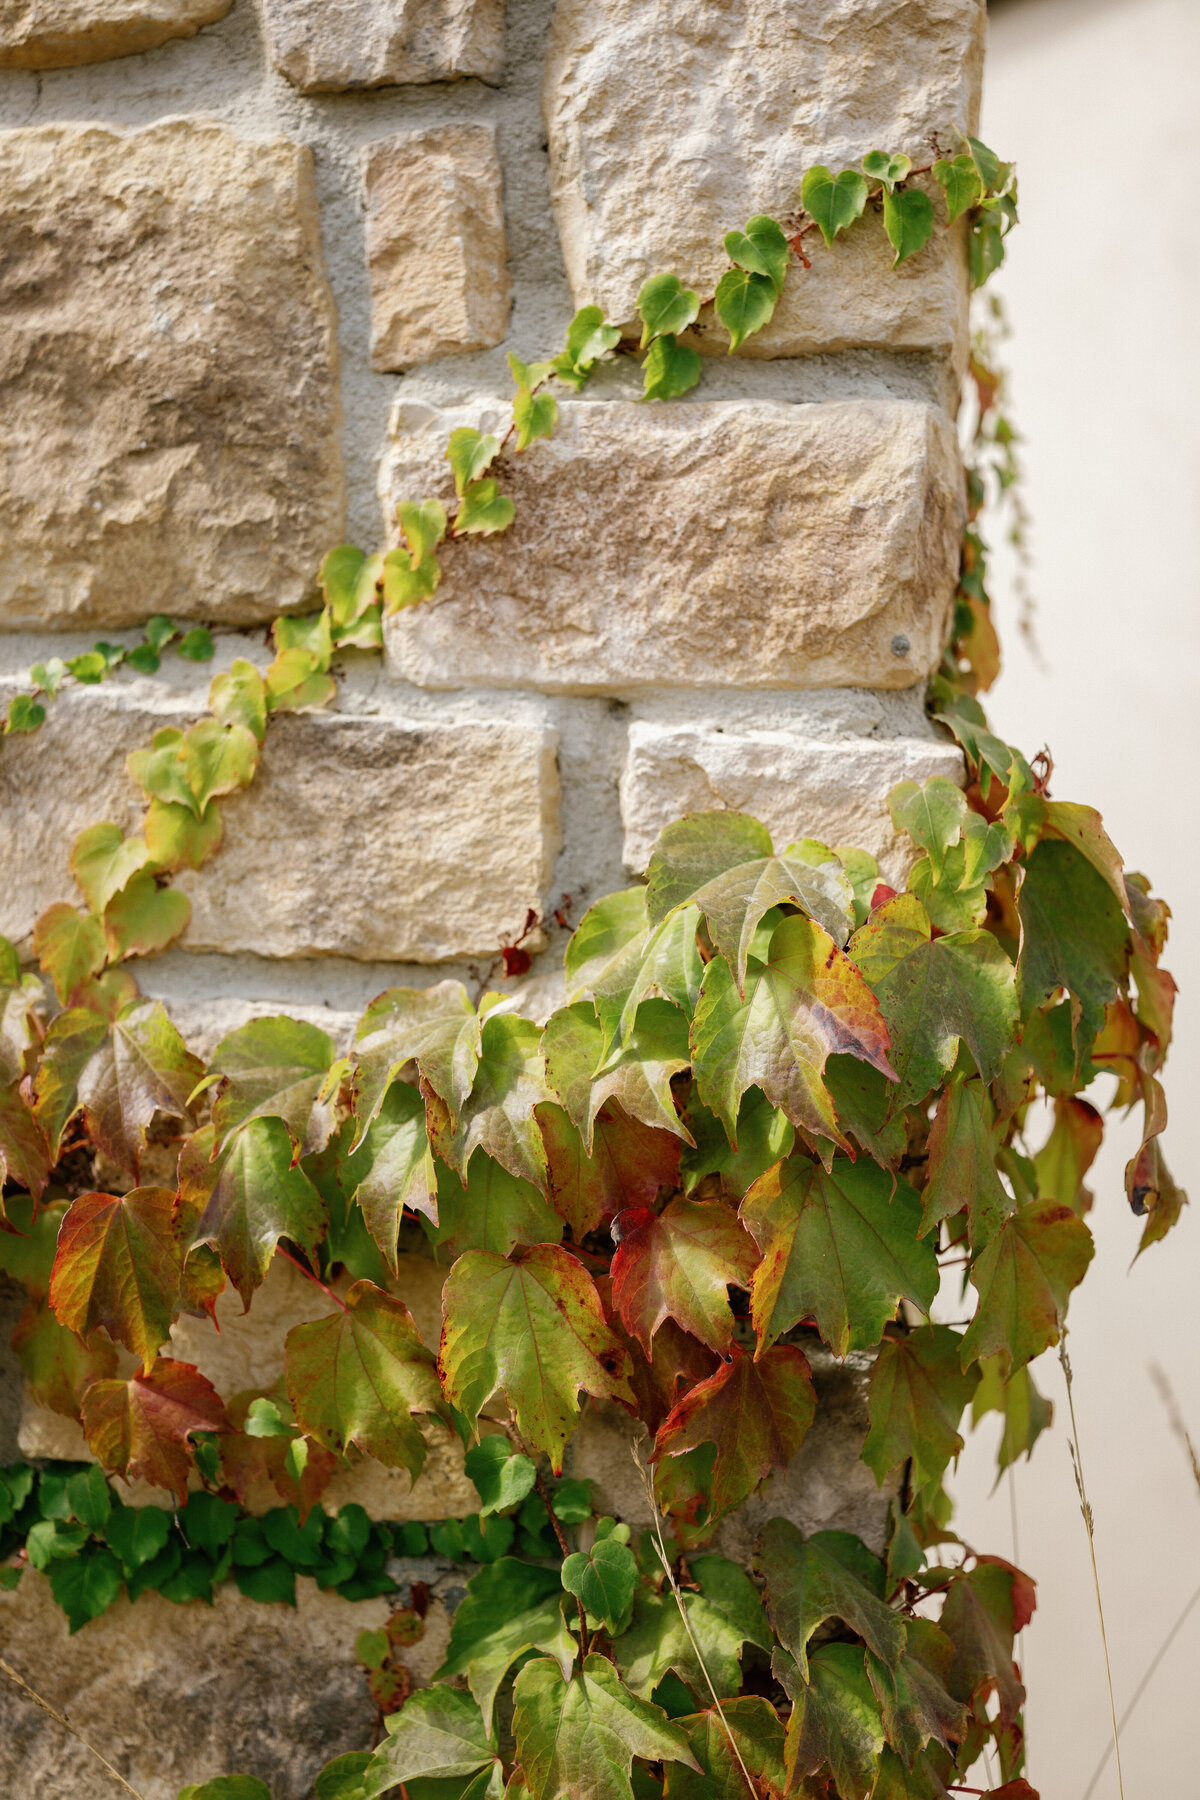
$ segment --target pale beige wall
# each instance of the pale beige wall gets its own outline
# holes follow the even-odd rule
[[[1001,282],[1016,331],[1008,350],[1019,422],[1027,436],[1028,498],[1034,515],[1042,670],[1018,641],[1011,579],[996,583],[1008,668],[992,698],[997,726],[1031,752],[1047,741],[1056,757],[1055,794],[1096,803],[1133,866],[1147,870],[1175,907],[1169,962],[1183,990],[1170,1074],[1169,1162],[1195,1202],[1176,1235],[1129,1270],[1137,1233],[1122,1196],[1122,1165],[1135,1141],[1131,1124],[1116,1124],[1095,1185],[1097,1261],[1071,1312],[1077,1407],[1097,1530],[1118,1706],[1124,1705],[1171,1624],[1200,1582],[1200,1501],[1146,1372],[1155,1358],[1169,1371],[1195,1431],[1200,1432],[1200,853],[1196,778],[1200,737],[1200,377],[1195,320],[1200,277],[1200,238],[1189,220],[1189,156],[1200,111],[1200,9],[1195,0],[1012,0],[993,8],[984,104],[985,139],[1020,162],[1023,221]],[[1030,1777],[1046,1800],[1082,1800],[1106,1737],[1107,1704],[1086,1547],[1067,1454],[1061,1373],[1052,1358],[1037,1373],[1060,1415],[1015,1483],[1021,1560],[1040,1581],[1041,1610],[1028,1637]],[[1123,1750],[1126,1800],[1197,1793],[1195,1685],[1200,1656],[1199,1604],[1132,1720]],[[976,1452],[958,1479],[966,1535],[1002,1552],[1011,1539],[1006,1485],[990,1501],[987,1457]],[[1115,1800],[1118,1789],[1110,1764],[1096,1800]]]

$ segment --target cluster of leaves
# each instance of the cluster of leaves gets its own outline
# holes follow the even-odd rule
[[[212,660],[215,648],[211,633],[203,626],[184,631],[165,615],[156,615],[145,624],[142,642],[129,646],[100,641],[91,650],[65,660],[56,656],[33,665],[30,671],[30,691],[12,697],[0,735],[30,733],[39,729],[46,719],[46,701],[53,701],[64,684],[72,682],[85,686],[100,685],[113,670],[123,666],[142,674],[154,674],[160,669],[163,650],[173,643],[177,654],[196,663]]]

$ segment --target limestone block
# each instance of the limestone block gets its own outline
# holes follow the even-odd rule
[[[61,628],[132,625],[157,612],[227,622],[263,620],[301,604],[313,588],[320,557],[341,535],[344,510],[335,316],[322,261],[311,152],[281,138],[251,142],[214,123],[179,118],[136,131],[60,124],[0,132],[0,408],[5,419],[5,454],[0,464],[0,627]]]
[[[0,12],[0,68],[43,70],[87,64],[152,50],[171,38],[192,36],[202,27],[225,17],[234,0],[7,0]]]
[[[220,1585],[211,1608],[200,1602],[177,1605],[150,1591],[132,1604],[122,1595],[108,1612],[72,1637],[44,1576],[27,1569],[17,1590],[0,1595],[0,1655],[72,1722],[146,1800],[173,1800],[185,1784],[235,1772],[256,1775],[277,1800],[310,1800],[315,1775],[334,1755],[370,1747],[376,1712],[353,1652],[356,1634],[383,1625],[390,1609],[387,1599],[350,1602],[298,1578],[296,1608],[247,1600],[231,1582]],[[111,1800],[118,1787],[86,1750],[6,1680],[0,1690],[0,1793],[21,1800]]]
[[[521,930],[529,906],[540,908],[558,846],[558,785],[554,731],[535,725],[483,722],[430,724],[317,714],[282,716],[271,724],[256,781],[245,792],[220,802],[226,829],[222,846],[205,868],[176,878],[193,902],[184,948],[284,957],[335,954],[364,959],[428,962],[493,953],[499,944]],[[144,799],[125,772],[125,757],[165,725],[186,725],[202,708],[154,710],[134,699],[136,688],[114,679],[103,687],[61,694],[39,733],[7,739],[0,769],[0,931],[17,942],[27,938],[37,914],[54,900],[79,899],[66,863],[72,841],[81,828],[105,818],[136,828]]]
[[[853,166],[873,147],[907,152],[918,165],[929,161],[931,132],[953,151],[957,132],[977,129],[986,0],[933,0],[918,6],[870,0],[679,0],[664,31],[660,11],[641,0],[558,0],[545,68],[543,107],[549,135],[552,189],[569,279],[577,304],[598,303],[614,321],[630,321],[639,287],[650,274],[670,268],[707,296],[726,266],[722,238],[757,212],[783,218],[800,204],[800,177],[812,165]],[[941,351],[960,360],[965,351],[967,286],[962,234],[939,231],[925,250],[894,274],[881,220],[872,217],[828,249],[814,247],[811,271],[793,266],[773,324],[746,347],[749,355],[782,356],[861,345]]]
[[[516,499],[516,523],[506,533],[449,547],[436,597],[397,615],[387,632],[391,666],[398,675],[426,687],[533,686],[560,692],[634,691],[650,686],[772,688],[855,685],[902,689],[924,679],[939,659],[948,632],[961,543],[961,474],[953,428],[939,409],[906,400],[862,400],[804,405],[738,401],[647,406],[634,402],[563,402],[556,437],[500,468],[502,487]],[[397,406],[382,484],[389,519],[399,499],[451,494],[444,449],[449,431],[460,424],[502,425],[502,410],[470,405],[452,412],[404,401]]]
[[[266,23],[273,64],[303,93],[439,81],[471,76],[494,82],[502,73],[504,41],[504,0],[265,0]]]
[[[364,161],[367,199],[367,247],[372,303],[372,366],[393,372],[437,356],[490,347],[502,341],[507,330],[511,302],[502,196],[502,174],[494,128],[482,125],[458,125],[395,135],[371,145]]]
[[[624,859],[631,871],[644,872],[660,830],[686,813],[726,808],[751,814],[766,825],[777,848],[807,835],[832,846],[856,846],[875,854],[886,881],[902,886],[914,856],[910,840],[894,831],[886,799],[896,782],[940,776],[963,783],[963,759],[955,744],[934,739],[861,739],[819,741],[784,730],[720,731],[704,726],[662,726],[638,720],[630,728],[628,755],[621,781],[622,818],[625,826]]]

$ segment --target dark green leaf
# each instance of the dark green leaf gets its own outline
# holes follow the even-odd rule
[[[924,192],[916,188],[892,190],[885,189],[883,200],[884,227],[895,252],[893,269],[923,249],[934,233],[934,215],[932,203]]]
[[[774,1669],[793,1702],[786,1738],[786,1759],[790,1781],[829,1768],[841,1800],[867,1800],[873,1790],[885,1739],[880,1707],[867,1676],[862,1646],[838,1643],[823,1646],[812,1657],[807,1681],[799,1679],[799,1671],[777,1656]]]
[[[807,1646],[814,1632],[828,1619],[838,1619],[858,1633],[889,1668],[896,1668],[905,1645],[905,1622],[884,1602],[884,1572],[881,1564],[859,1539],[841,1531],[821,1531],[806,1539],[792,1523],[779,1518],[769,1521],[760,1534],[754,1565],[766,1581],[765,1595],[768,1612],[781,1643],[798,1664],[801,1677],[807,1677]]]
[[[667,334],[656,339],[651,345],[643,363],[643,401],[670,400],[687,392],[700,381],[703,366],[700,354],[692,348],[679,344],[673,335]]]
[[[117,1598],[122,1578],[120,1565],[109,1550],[92,1545],[70,1560],[55,1560],[49,1571],[50,1586],[55,1602],[67,1616],[71,1635],[105,1612]]]
[[[699,295],[693,290],[685,287],[677,275],[665,273],[650,277],[643,285],[638,296],[637,307],[643,321],[641,348],[646,349],[653,340],[667,334],[676,336],[684,331],[695,321],[700,309]]]
[[[948,221],[951,225],[966,211],[977,203],[982,195],[982,187],[974,159],[971,155],[964,153],[950,159],[940,159],[934,163],[933,176],[944,191],[948,214]]]
[[[531,1182],[518,1179],[490,1157],[476,1154],[471,1161],[465,1186],[444,1164],[437,1164],[438,1225],[428,1229],[431,1240],[444,1253],[443,1260],[452,1261],[467,1250],[492,1250],[506,1256],[516,1245],[555,1242],[561,1238],[563,1221]]]
[[[495,1751],[478,1706],[470,1695],[440,1683],[414,1693],[393,1720],[389,1736],[374,1754],[367,1792],[376,1796],[397,1785],[422,1777],[447,1779],[456,1776],[469,1776],[494,1761]]]
[[[484,1436],[479,1443],[466,1452],[465,1471],[479,1493],[482,1515],[510,1510],[522,1502],[533,1490],[536,1478],[536,1467],[529,1458],[513,1450],[506,1437],[500,1434]]]
[[[971,1265],[971,1280],[979,1294],[978,1310],[961,1344],[963,1363],[991,1355],[998,1357],[1002,1373],[1018,1368],[1058,1341],[1071,1291],[1082,1279],[1095,1251],[1090,1230],[1071,1208],[1055,1201],[1033,1201],[1012,1214]]]
[[[254,1290],[261,1284],[280,1238],[287,1238],[313,1258],[329,1221],[325,1200],[300,1168],[292,1165],[293,1145],[284,1124],[278,1118],[256,1118],[232,1134],[214,1160],[211,1126],[188,1139],[179,1158],[180,1206],[187,1249],[211,1243],[247,1307]]]
[[[960,1335],[944,1325],[930,1325],[899,1339],[888,1339],[881,1345],[871,1373],[869,1395],[870,1430],[861,1455],[882,1486],[890,1472],[911,1458],[913,1483],[918,1486],[941,1478],[950,1460],[964,1448],[958,1424],[977,1387],[978,1376],[973,1367],[964,1374],[960,1361]]]
[[[1100,1030],[1108,1003],[1115,998],[1126,968],[1130,936],[1125,918],[1106,880],[1072,844],[1048,838],[1037,845],[1028,858],[1018,897],[1022,934],[1018,971],[1023,1016],[1027,1017],[1062,985],[1078,1002],[1081,1034],[1086,1042]]]
[[[968,1216],[971,1247],[981,1248],[1013,1209],[1013,1200],[1004,1187],[995,1168],[998,1149],[987,1092],[978,1080],[951,1081],[940,1099],[928,1142],[928,1171],[923,1197],[921,1235],[966,1208]]]
[[[667,1765],[664,1800],[748,1800],[742,1763],[763,1792],[781,1792],[785,1784],[784,1757],[784,1728],[771,1704],[757,1696],[747,1696],[723,1703],[719,1716],[715,1709],[683,1718],[680,1722],[704,1774],[699,1775],[675,1763]],[[735,1739],[741,1763],[736,1760],[729,1745],[729,1734]]]

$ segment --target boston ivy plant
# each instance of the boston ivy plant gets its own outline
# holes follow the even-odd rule
[[[1144,1132],[1125,1183],[1144,1249],[1170,1232],[1184,1203],[1160,1151],[1174,986],[1161,964],[1169,911],[1122,862],[1094,810],[1051,797],[1049,759],[1030,762],[991,732],[977,699],[997,670],[979,522],[987,464],[1005,480],[1007,433],[988,369],[976,359],[976,458],[953,639],[930,690],[930,713],[962,745],[966,782],[900,783],[889,804],[914,860],[902,891],[855,847],[775,842],[753,817],[696,814],[665,829],[643,883],[593,905],[566,948],[566,1000],[543,1026],[454,980],[384,992],[365,1011],[351,1047],[283,1016],[240,1027],[201,1064],[125,965],[180,935],[188,907],[168,877],[218,849],[221,798],[252,781],[271,713],[329,702],[335,652],[379,645],[382,613],[434,594],[442,546],[511,523],[501,454],[523,454],[556,426],[552,380],[578,390],[605,356],[641,354],[648,400],[685,391],[700,375],[692,334],[710,304],[665,274],[643,288],[638,346],[586,308],[552,362],[512,366],[518,394],[505,438],[458,430],[447,448],[458,497],[453,520],[435,500],[400,506],[401,548],[370,558],[345,545],[325,559],[320,613],[276,622],[276,658],[264,675],[244,660],[212,682],[209,716],[129,758],[149,805],[140,834],[101,822],[79,836],[71,860],[87,907],[52,906],[34,932],[40,977],[0,945],[0,1161],[6,1216],[0,1258],[31,1296],[14,1341],[36,1397],[78,1421],[101,1467],[172,1493],[176,1510],[118,1507],[97,1471],[5,1483],[21,1554],[50,1568],[80,1620],[174,1545],[180,1562],[158,1586],[303,1564],[339,1592],[376,1591],[387,1531],[318,1505],[333,1471],[368,1456],[419,1479],[431,1442],[459,1435],[482,1506],[447,1542],[503,1548],[472,1577],[434,1686],[408,1694],[398,1641],[360,1643],[388,1729],[379,1748],[340,1758],[317,1779],[318,1800],[362,1800],[396,1790],[415,1800],[705,1800],[789,1794],[817,1800],[942,1800],[986,1757],[1006,1800],[1028,1800],[1015,1640],[1035,1607],[1030,1578],[957,1537],[943,1480],[971,1416],[1001,1415],[1001,1467],[1030,1452],[1051,1416],[1028,1365],[1063,1336],[1068,1303],[1093,1254],[1086,1177],[1104,1128],[1088,1092],[1107,1075],[1113,1104],[1143,1107]],[[924,171],[879,152],[854,171],[809,170],[793,220],[754,219],[725,241],[732,265],[710,302],[734,349],[771,317],[789,264],[877,207],[899,263],[927,242],[938,205],[967,232],[977,284],[996,266],[1016,210],[1013,170],[971,140]],[[819,1369],[853,1352],[868,1372],[864,1459],[881,1491],[878,1541],[767,1520],[747,1570],[720,1553],[727,1521],[800,1449],[820,1418]],[[228,1396],[168,1350],[174,1320],[209,1316],[226,1284],[252,1304],[276,1254],[297,1263],[327,1294],[329,1312],[288,1332],[281,1382]],[[583,1407],[626,1418],[652,1528],[594,1514],[586,1484],[559,1480]],[[445,1265],[440,1343],[424,1344],[403,1297],[412,1253]],[[186,1790],[193,1800],[263,1800],[262,1783],[237,1775]],[[280,1506],[252,1526],[235,1503],[266,1481]]]

